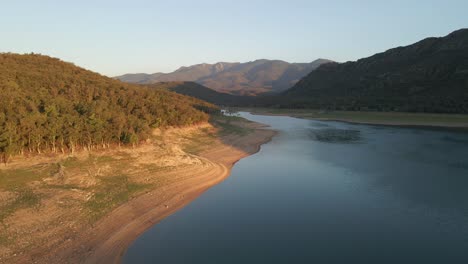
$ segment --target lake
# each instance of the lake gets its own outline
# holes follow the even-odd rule
[[[415,128],[404,128],[350,124],[341,122],[325,122],[277,116],[263,116],[240,113],[244,118],[269,125],[280,132],[270,143],[263,145],[260,152],[238,162],[227,180],[209,190],[198,199],[153,227],[138,238],[128,250],[123,259],[124,263],[413,263],[468,263],[468,134]]]

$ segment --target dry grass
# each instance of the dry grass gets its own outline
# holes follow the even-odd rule
[[[128,176],[124,175],[117,175],[119,176],[106,177],[101,179],[100,184],[96,186],[92,196],[85,204],[89,218],[93,222],[98,220],[107,213],[117,206],[126,202],[133,196],[153,186],[150,184],[141,184],[130,181]]]
[[[135,148],[121,148],[88,153],[77,153],[73,156],[59,155],[46,155],[27,158],[15,158],[11,164],[0,169],[0,264],[14,255],[20,256],[38,247],[52,248],[78,236],[84,230],[88,230],[116,208],[145,193],[150,192],[157,196],[159,191],[170,185],[190,180],[195,172],[205,175],[215,163],[206,161],[211,160],[211,156],[205,156],[207,151],[222,162],[232,162],[255,148],[253,143],[247,143],[239,149],[247,148],[247,152],[234,150],[240,146],[230,146],[223,143],[224,139],[238,139],[250,133],[254,128],[252,124],[236,117],[217,117],[210,122],[214,125],[207,124],[196,127],[161,130],[156,131],[150,141]]]
[[[85,229],[114,209],[135,197],[152,189],[163,186],[177,179],[168,173],[173,169],[200,163],[195,154],[213,142],[217,136],[217,129],[209,126],[192,129],[176,129],[155,135],[150,142],[135,148],[125,148],[89,153],[79,153],[74,156],[58,156],[30,158],[16,158],[12,165],[0,168],[0,262],[7,257],[43,243],[56,243],[71,233],[69,226],[73,226],[73,230]]]

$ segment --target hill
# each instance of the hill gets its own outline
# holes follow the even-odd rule
[[[115,78],[126,82],[144,84],[163,82],[180,81],[188,81],[195,82],[220,92],[238,95],[257,95],[263,93],[279,93],[291,87],[302,78],[322,64],[330,62],[329,60],[319,59],[309,63],[290,63],[278,60],[257,60],[252,62],[242,63],[231,63],[221,62],[214,64],[200,64],[187,67],[183,67],[171,73],[139,74],[128,74],[116,77]]]
[[[194,82],[162,82],[158,83],[152,84],[146,86],[157,89],[169,90],[177,93],[193,97],[214,104],[222,106],[234,106],[243,105],[247,106],[257,101],[259,97],[241,96],[222,93],[216,91]]]
[[[354,62],[338,63],[330,63],[321,66],[300,81],[292,88],[283,94],[287,98],[283,100],[284,106],[322,108],[346,110],[363,110],[425,112],[468,113],[468,29],[461,29],[444,37],[436,38],[428,38],[408,46],[395,48]]]
[[[11,155],[26,153],[38,153],[50,151],[72,152],[80,148],[107,147],[111,144],[134,144],[146,139],[150,135],[152,128],[168,126],[184,126],[208,120],[208,115],[199,109],[207,111],[214,109],[212,105],[196,99],[170,92],[127,84],[92,72],[54,58],[34,54],[24,55],[5,53],[0,55],[0,87],[2,96],[0,98],[0,159],[6,163]]]

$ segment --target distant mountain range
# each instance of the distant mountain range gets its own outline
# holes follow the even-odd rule
[[[318,59],[310,63],[290,63],[279,60],[267,60],[264,59],[251,62],[243,63],[233,63],[221,62],[214,64],[200,64],[187,67],[182,67],[171,73],[137,74],[126,74],[115,78],[125,82],[143,84],[149,84],[162,82],[181,81],[188,81],[195,82],[220,92],[238,95],[258,95],[264,93],[280,93],[290,88],[298,81],[321,65],[332,61],[324,59]]]
[[[320,66],[313,70],[290,89],[284,88],[288,85],[276,85],[287,78],[277,79],[271,87],[283,87],[269,90],[270,91],[283,91],[278,94],[270,93],[254,97],[229,95],[213,91],[203,86],[188,82],[166,85],[171,86],[169,90],[195,97],[220,105],[239,106],[249,106],[343,110],[399,111],[412,112],[468,113],[468,29],[460,29],[444,37],[434,37],[425,39],[408,46],[394,48],[378,54],[352,62],[340,63],[319,61]],[[282,70],[282,76],[292,76],[287,74]],[[228,72],[227,69],[219,72]],[[206,83],[210,82],[205,78]]]
[[[360,110],[364,109],[386,111],[448,112],[468,113],[468,29],[461,29],[443,37],[431,37],[408,46],[395,48],[354,62],[338,63],[329,63],[321,66],[300,81],[291,89],[284,92],[282,101],[291,107],[329,108],[351,110]]]

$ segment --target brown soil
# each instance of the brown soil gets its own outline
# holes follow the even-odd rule
[[[164,218],[180,209],[198,197],[209,188],[221,182],[228,176],[233,165],[240,159],[258,151],[261,144],[270,140],[275,133],[256,123],[236,120],[231,123],[249,133],[218,133],[219,129],[208,124],[190,128],[155,131],[154,139],[145,145],[132,149],[123,149],[102,151],[90,160],[90,153],[80,153],[77,159],[88,166],[60,165],[45,177],[26,183],[29,188],[41,197],[38,205],[19,209],[3,220],[3,243],[0,237],[0,263],[118,263],[128,247],[140,234]],[[125,173],[127,181],[144,187],[129,197],[128,201],[118,204],[109,204],[115,208],[93,221],[87,203],[95,198],[102,183],[109,179],[114,179],[116,173]],[[56,163],[58,158],[65,159],[66,157],[41,157],[33,159],[20,159],[8,166],[8,170],[43,166]],[[12,191],[4,191],[0,190],[0,205],[15,196]]]

